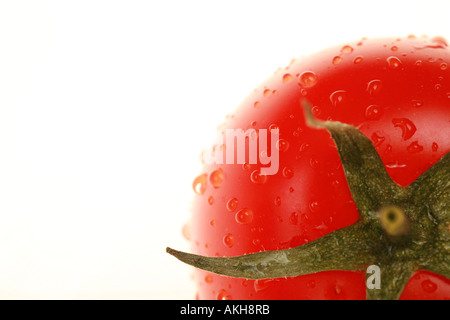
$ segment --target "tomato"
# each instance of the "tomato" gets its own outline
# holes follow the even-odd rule
[[[205,164],[203,170],[193,183],[195,192],[190,223],[190,238],[193,253],[213,257],[229,257],[269,250],[279,250],[300,246],[320,238],[336,230],[352,225],[358,220],[359,212],[348,186],[341,162],[332,139],[326,130],[318,130],[307,125],[300,101],[306,98],[312,107],[313,116],[318,119],[337,121],[355,126],[373,143],[391,179],[401,186],[409,185],[447,153],[450,148],[449,132],[450,106],[450,51],[444,38],[409,37],[398,39],[364,39],[328,49],[308,57],[292,61],[290,65],[278,71],[249,95],[219,129],[219,138],[228,129],[279,129],[279,170],[274,175],[260,175],[262,163]],[[249,280],[229,277],[195,269],[194,276],[198,291],[197,299],[366,299],[365,271],[327,271],[294,277],[259,280]],[[419,270],[411,278],[402,293],[400,299],[450,299],[450,280],[435,273]]]

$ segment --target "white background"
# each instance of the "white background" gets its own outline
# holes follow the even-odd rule
[[[192,180],[200,171],[199,153],[212,140],[217,125],[260,83],[292,59],[331,46],[366,37],[421,35],[450,37],[450,1],[343,1],[111,1],[2,1],[0,5],[0,299],[192,299],[196,288],[190,279],[191,269],[164,253],[167,245],[187,251],[189,247],[181,235],[182,225],[189,217],[189,203],[193,196]]]

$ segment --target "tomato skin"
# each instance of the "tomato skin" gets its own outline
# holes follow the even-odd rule
[[[209,256],[234,256],[268,250],[278,250],[302,245],[333,231],[355,223],[358,219],[358,211],[349,191],[335,145],[326,130],[312,129],[306,125],[300,102],[304,97],[313,105],[313,115],[319,119],[341,121],[355,126],[373,142],[391,178],[402,186],[408,185],[449,151],[448,124],[450,117],[450,59],[450,51],[442,39],[412,38],[405,39],[384,39],[364,40],[328,49],[301,60],[295,60],[287,67],[278,71],[245,99],[221,129],[265,129],[276,125],[280,131],[280,138],[287,142],[279,154],[280,163],[278,173],[267,177],[262,185],[251,180],[252,172],[261,168],[260,164],[244,166],[240,164],[205,165],[202,174],[207,174],[204,192],[194,197],[190,233],[193,253]],[[194,276],[197,286],[199,299],[365,299],[365,272],[332,271],[286,279],[254,280],[234,279],[195,269]],[[418,271],[406,286],[401,299],[430,298],[430,290],[432,299],[450,299],[450,280],[425,271]],[[245,207],[252,211],[250,223],[237,223],[236,214]],[[212,186],[211,175],[220,168],[222,177],[219,186]],[[234,205],[226,207],[230,199],[235,199]]]

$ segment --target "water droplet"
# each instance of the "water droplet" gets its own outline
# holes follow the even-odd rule
[[[234,245],[234,236],[230,233],[229,233],[224,236],[223,241],[224,245],[230,248]]]
[[[399,58],[398,58],[394,56],[391,56],[387,58],[387,62],[389,67],[393,69],[396,69],[402,66],[402,63]]]
[[[256,238],[255,237],[252,241],[253,245],[258,246],[260,245],[260,239]]]
[[[333,65],[334,63],[335,65],[340,63],[343,59],[341,56],[335,56],[332,61]]]
[[[330,100],[333,105],[333,106],[337,107],[345,102],[347,92],[343,90],[337,90],[330,95]]]
[[[375,105],[370,105],[370,106],[366,108],[365,117],[369,120],[379,120],[381,116],[382,112],[382,110],[379,106]]]
[[[310,280],[307,284],[307,287],[310,288],[315,288],[316,284],[316,283],[313,279],[311,282]]]
[[[403,140],[407,140],[411,138],[414,134],[416,132],[416,128],[413,122],[410,120],[406,118],[393,118],[392,122],[396,128],[397,127],[401,128],[402,132],[402,138]]]
[[[375,147],[377,147],[381,145],[385,140],[385,138],[381,136],[380,137],[377,133],[373,133],[371,137],[373,143]]]
[[[289,221],[290,223],[296,225],[298,224],[298,221],[299,217],[297,212],[293,212],[290,214]]]
[[[208,203],[211,205],[213,205],[214,201],[213,195],[212,197],[211,195],[208,199]]]
[[[373,96],[377,95],[381,92],[382,86],[382,81],[380,80],[373,80],[368,83],[367,88],[368,93]]]
[[[231,296],[224,290],[221,290],[217,296],[217,300],[232,300]]]
[[[357,64],[363,61],[363,57],[359,56],[355,58],[353,62],[355,63],[353,64]]]
[[[435,152],[437,151],[439,146],[438,145],[436,142],[433,142],[432,145],[432,151]]]
[[[278,196],[277,196],[274,201],[275,206],[279,207],[281,204],[281,198]]]
[[[196,194],[201,195],[205,192],[206,188],[207,178],[207,174],[202,174],[195,178],[193,182],[193,189]]]
[[[289,188],[289,192],[291,192],[291,193],[295,191],[294,188],[290,187]]]
[[[448,46],[447,41],[444,37],[438,36],[431,38],[431,40],[432,42],[437,43],[441,45],[446,47]]]
[[[294,171],[291,167],[287,166],[283,168],[282,173],[283,176],[288,179],[292,178],[294,175]]]
[[[414,107],[421,107],[423,106],[423,102],[419,100],[412,100],[412,103]]]
[[[320,116],[321,112],[321,109],[317,106],[313,106],[311,109],[313,115],[316,117]]]
[[[287,73],[288,74],[284,74],[283,77],[283,82],[285,83],[290,82],[293,78],[293,76],[291,74]]]
[[[317,212],[320,208],[320,206],[318,202],[316,201],[314,201],[310,203],[309,206],[310,211],[314,213],[315,212]]]
[[[281,139],[277,141],[276,146],[279,151],[284,152],[288,150],[289,149],[289,145],[290,145],[288,141],[284,139]]]
[[[249,170],[250,168],[250,164],[248,163],[244,163],[242,166],[244,170]]]
[[[274,130],[279,130],[279,127],[275,124],[271,124],[269,127],[269,131]]]
[[[259,280],[255,280],[254,284],[254,288],[256,292],[258,292],[265,289],[274,283],[275,279],[257,279]]]
[[[251,173],[250,178],[251,181],[256,184],[264,184],[267,180],[267,176],[262,174],[261,174],[260,170],[256,170]]]
[[[437,285],[430,280],[428,279],[422,282],[421,285],[424,291],[429,292],[427,293],[431,293],[437,290]]]
[[[184,238],[184,239],[189,241],[191,236],[190,229],[190,225],[189,223],[185,223],[182,228],[182,234]]]
[[[311,168],[315,169],[318,168],[319,164],[318,160],[313,158],[311,158],[309,162]]]
[[[272,92],[270,89],[265,89],[263,92],[263,94],[265,97],[269,96]]]
[[[441,63],[440,68],[442,70],[446,70],[448,66],[446,63]]]
[[[209,274],[205,276],[205,281],[207,284],[211,284],[213,281],[212,275]]]
[[[303,143],[300,147],[299,151],[302,152],[303,152],[309,149],[310,148],[310,144],[306,143]]]
[[[435,86],[435,90],[440,90],[442,86],[440,85],[442,84],[436,84]]]
[[[241,224],[247,224],[253,221],[253,211],[247,208],[243,208],[236,213],[235,218],[236,222],[237,222]]]
[[[411,153],[415,153],[419,152],[423,150],[423,146],[419,145],[418,142],[419,141],[415,141],[413,142],[407,147],[407,151]]]
[[[391,49],[391,51],[397,51],[398,49],[398,47],[396,46],[392,46]]]
[[[423,64],[422,60],[417,60],[415,63],[415,65],[419,67],[422,66],[422,62]]]
[[[335,285],[334,290],[335,295],[337,295],[341,294],[342,290],[340,286],[339,285]]]
[[[301,86],[306,88],[311,87],[316,84],[316,83],[318,79],[317,75],[313,72],[309,71],[304,71],[306,72],[301,73],[299,77],[299,83]]]
[[[349,53],[353,52],[353,48],[351,46],[347,45],[341,48],[341,50],[342,53]]]
[[[213,186],[214,188],[218,188],[221,184],[223,181],[223,173],[222,169],[219,168],[219,169],[213,171],[210,175],[210,182]]]
[[[259,101],[255,101],[254,103],[254,107],[257,108],[259,107],[261,103]]]
[[[228,201],[226,205],[227,210],[231,212],[235,211],[238,205],[238,199],[236,198],[232,198],[229,200]]]
[[[213,228],[216,224],[215,220],[211,220],[210,223],[210,224]]]

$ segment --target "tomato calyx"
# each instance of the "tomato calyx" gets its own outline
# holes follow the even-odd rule
[[[334,121],[320,121],[313,118],[308,102],[303,101],[307,123],[312,127],[319,129],[326,129],[334,140],[351,194],[360,214],[359,220],[352,225],[332,232],[314,241],[294,248],[256,253],[233,257],[206,257],[187,253],[168,248],[167,252],[184,262],[200,269],[227,276],[250,279],[269,279],[285,277],[292,277],[326,271],[361,271],[372,265],[377,265],[381,272],[381,289],[367,289],[366,296],[368,300],[383,299],[398,299],[411,276],[418,270],[427,270],[450,278],[450,171],[450,157],[448,153],[406,188],[395,183],[389,176],[372,142],[356,128],[350,125]]]

